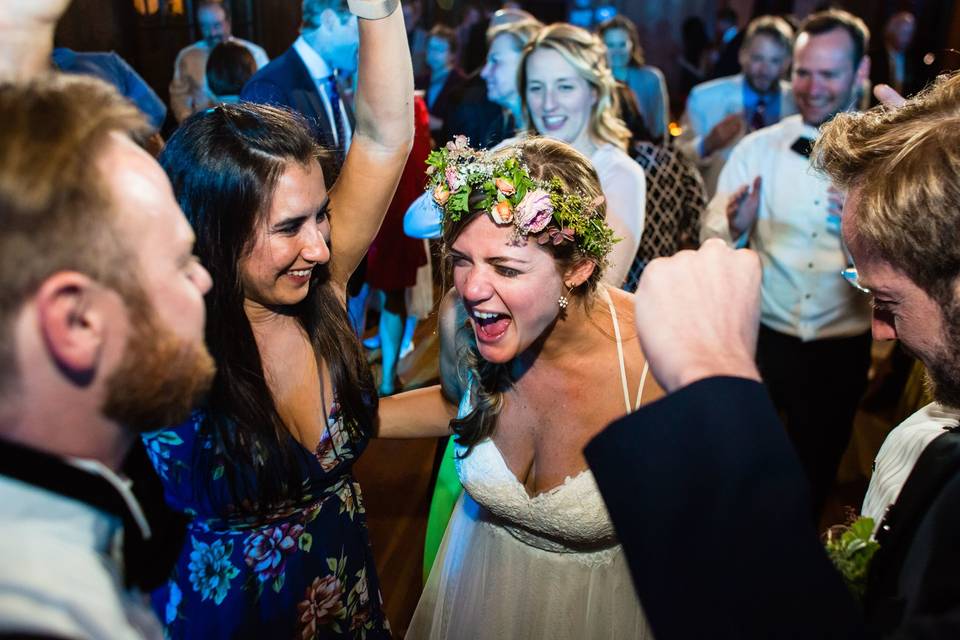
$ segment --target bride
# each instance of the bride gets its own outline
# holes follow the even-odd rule
[[[651,636],[630,579],[625,557],[581,450],[610,421],[663,394],[647,371],[632,324],[632,295],[600,283],[614,237],[604,220],[605,208],[596,172],[586,157],[564,143],[533,137],[491,154],[475,153],[462,138],[431,155],[433,196],[443,212],[443,242],[455,286],[441,305],[441,373],[444,395],[461,401],[458,417],[450,423],[456,437],[457,471],[465,490],[458,502],[406,638],[642,638]],[[433,390],[417,391],[423,410],[414,408],[409,395],[385,399],[381,406],[381,437],[424,435],[416,423],[427,424]],[[398,433],[392,425],[404,422],[406,433]]]

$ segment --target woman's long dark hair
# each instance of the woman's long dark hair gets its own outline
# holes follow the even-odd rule
[[[288,111],[268,106],[245,103],[221,106],[198,113],[183,123],[170,140],[159,159],[171,181],[176,197],[196,233],[196,254],[213,277],[213,287],[207,296],[206,343],[218,366],[200,435],[213,437],[213,448],[198,447],[200,456],[224,456],[232,508],[254,511],[296,500],[301,494],[303,451],[282,422],[266,382],[262,362],[243,304],[244,300],[238,264],[251,249],[253,234],[267,213],[279,178],[291,163],[305,165],[324,158],[304,119]],[[376,410],[376,393],[372,377],[360,345],[349,324],[345,309],[330,286],[327,267],[316,267],[305,300],[284,311],[297,318],[311,342],[319,366],[325,363],[351,438],[371,432]],[[196,474],[201,482],[210,482],[203,474]]]

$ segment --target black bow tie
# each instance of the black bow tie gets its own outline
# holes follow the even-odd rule
[[[806,158],[811,156],[815,140],[812,138],[801,136],[796,139],[796,141],[791,145],[790,149]]]

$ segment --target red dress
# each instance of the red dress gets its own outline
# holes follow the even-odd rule
[[[429,115],[425,101],[417,95],[414,99],[414,116],[415,132],[413,146],[402,174],[394,197],[388,209],[379,232],[368,250],[366,280],[373,288],[388,291],[411,287],[415,284],[417,269],[428,263],[422,240],[408,237],[403,233],[403,217],[412,202],[423,193],[426,185],[425,163],[431,149],[429,126]]]

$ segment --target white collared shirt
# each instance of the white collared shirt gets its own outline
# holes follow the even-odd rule
[[[120,569],[123,525],[119,517],[99,510],[88,504],[0,474],[0,632],[32,633],[72,638],[123,639],[162,639],[162,628],[141,594],[124,588]],[[110,482],[127,503],[142,528],[147,526],[139,506],[125,481],[98,462],[74,460],[69,462]]]
[[[333,110],[328,92],[327,79],[333,72],[323,58],[301,36],[293,43],[293,48],[301,58],[316,86],[325,110],[335,143],[340,144],[333,118]],[[346,139],[343,145],[345,153],[349,148],[352,138],[352,132],[342,99],[337,107],[337,115],[341,120]]]
[[[903,487],[924,450],[932,441],[944,433],[946,429],[956,427],[960,419],[960,410],[942,405],[934,402],[923,407],[900,424],[887,435],[876,456],[870,481],[864,500],[861,513],[874,519],[875,527],[879,525],[891,505],[895,503]]]
[[[790,148],[800,136],[816,139],[820,133],[814,127],[804,124],[800,115],[793,115],[774,125],[750,134],[735,146],[719,177],[717,192],[705,210],[700,241],[717,236],[731,244],[747,242],[747,237],[732,239],[725,210],[729,199],[738,188],[761,176],[762,180],[758,219],[749,237],[750,247],[759,253],[763,268],[761,295],[761,322],[773,330],[808,341],[817,339],[854,336],[868,331],[871,323],[870,299],[847,284],[839,273],[849,265],[837,225],[828,221],[828,179],[814,171],[809,160]]]

